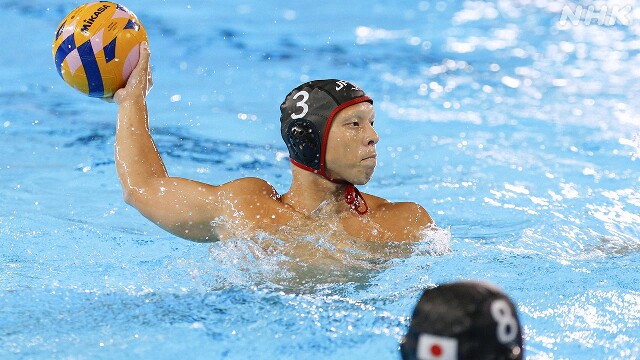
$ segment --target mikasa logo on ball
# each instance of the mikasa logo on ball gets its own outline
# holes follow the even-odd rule
[[[87,19],[83,20],[84,23],[81,29],[82,32],[84,33],[88,32],[91,26],[103,12],[109,8],[109,6],[107,5],[103,5],[103,6],[98,8],[93,14],[92,16]]]

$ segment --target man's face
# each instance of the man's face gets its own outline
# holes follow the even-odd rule
[[[328,138],[325,159],[327,174],[331,178],[345,180],[357,185],[366,184],[373,174],[376,164],[376,144],[380,140],[373,126],[375,115],[373,105],[368,102],[363,102],[348,107],[342,110],[337,114],[332,122]]]

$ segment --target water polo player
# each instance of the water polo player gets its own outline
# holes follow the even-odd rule
[[[409,329],[401,344],[402,360],[519,360],[524,358],[522,327],[518,317],[516,307],[506,294],[491,284],[471,281],[463,281],[441,285],[424,291],[413,312]]]
[[[372,176],[376,163],[376,144],[379,139],[373,127],[374,117],[373,101],[353,83],[340,80],[320,80],[302,84],[289,93],[281,106],[281,133],[289,151],[292,168],[292,185],[287,193],[280,195],[266,181],[256,178],[242,178],[217,186],[182,178],[169,176],[149,131],[146,96],[152,85],[148,47],[145,43],[141,48],[140,60],[125,87],[115,94],[114,99],[118,106],[118,114],[115,149],[115,161],[125,200],[158,226],[180,237],[195,241],[214,241],[240,236],[244,237],[264,233],[283,237],[282,227],[290,227],[318,234],[331,230],[333,236],[382,241],[419,240],[421,231],[433,222],[428,213],[419,204],[408,202],[393,203],[379,197],[359,192],[355,186],[367,183]]]

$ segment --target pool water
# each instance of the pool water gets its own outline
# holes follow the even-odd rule
[[[372,181],[360,189],[395,201],[415,201],[425,206],[439,226],[414,245],[363,246],[342,250],[314,234],[289,242],[267,237],[201,244],[178,239],[156,227],[124,203],[113,160],[116,106],[76,93],[59,78],[50,55],[54,32],[60,20],[80,2],[0,1],[3,51],[0,57],[0,268],[0,359],[43,358],[88,359],[136,358],[247,359],[399,359],[398,344],[422,289],[452,280],[481,279],[495,283],[515,300],[524,328],[527,359],[634,359],[640,357],[640,6],[639,2],[489,1],[418,1],[289,3],[270,1],[137,1],[126,5],[137,14],[149,33],[155,86],[149,97],[152,131],[170,174],[216,184],[245,176],[263,177],[284,194],[291,179],[289,162],[279,134],[279,104],[291,88],[314,78],[345,78],[363,87],[376,103],[379,163]],[[597,10],[619,6],[622,18],[609,25],[586,20],[562,21],[562,12],[579,5]],[[290,247],[307,248],[308,258],[290,257]]]

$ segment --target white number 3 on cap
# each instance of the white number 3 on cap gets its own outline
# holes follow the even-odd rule
[[[292,119],[296,119],[303,118],[307,113],[309,109],[308,108],[308,104],[305,102],[307,101],[309,97],[309,93],[306,91],[299,91],[294,97],[293,95],[293,99],[297,99],[298,97],[302,96],[302,100],[296,103],[296,106],[301,107],[302,109],[301,113],[297,114],[293,113],[291,116]]]

